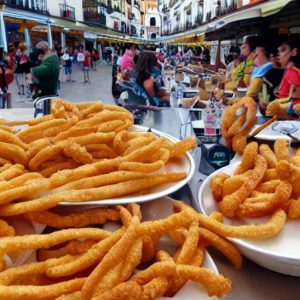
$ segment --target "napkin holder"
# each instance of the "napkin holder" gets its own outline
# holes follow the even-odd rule
[[[229,164],[231,159],[231,153],[230,149],[223,145],[218,143],[219,144],[208,144],[200,143],[199,146],[201,150],[201,156],[200,160],[199,169],[200,173],[207,175],[209,175],[218,169],[219,169]]]

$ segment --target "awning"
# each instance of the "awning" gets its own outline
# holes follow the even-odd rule
[[[17,18],[17,19],[34,21],[41,24],[48,24],[49,22],[49,16],[47,15],[40,14],[23,10],[21,10],[13,8],[3,5],[2,8],[3,16],[6,17]]]
[[[202,43],[204,40],[204,35],[193,35],[195,36],[185,37],[177,38],[175,39],[175,43]]]
[[[285,6],[289,3],[294,1],[296,0],[278,0],[267,3],[261,8],[261,15],[262,17],[266,17],[276,13],[278,12]]]
[[[68,28],[74,30],[78,30],[86,32],[91,32],[100,35],[108,37],[116,38],[124,38],[124,34],[123,33],[112,30],[112,29],[95,26],[90,26],[84,23],[80,22],[74,22],[59,18],[52,17],[50,18],[51,24],[52,26],[56,26],[64,28]]]
[[[52,17],[51,16],[50,21],[52,26],[55,26],[63,28],[67,28],[73,30],[85,31],[89,31],[89,27],[84,24],[83,24],[79,22],[73,22],[65,19]]]

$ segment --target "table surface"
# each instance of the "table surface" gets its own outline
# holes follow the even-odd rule
[[[209,250],[221,274],[231,279],[233,283],[233,287],[232,292],[225,298],[229,300],[273,300],[300,299],[300,278],[280,274],[261,267],[245,258],[244,257],[242,270],[237,270],[232,266],[228,260],[214,250]],[[182,130],[181,123],[187,123],[188,119],[188,109],[181,109],[165,108],[158,112],[149,111],[145,119],[143,126],[154,128],[169,134],[175,137],[180,138],[192,134],[191,128],[187,126],[186,130]],[[194,206],[197,210],[198,206],[197,201],[199,187],[206,177],[198,171],[201,154],[200,147],[193,154],[196,164],[196,171],[190,183],[174,194],[172,195],[174,198],[183,200]],[[25,119],[29,119],[33,117],[33,109],[15,109],[5,110],[0,110],[0,119],[3,118],[11,120]]]

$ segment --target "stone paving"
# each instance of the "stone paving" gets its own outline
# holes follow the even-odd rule
[[[58,92],[60,98],[69,100],[75,102],[85,101],[100,100],[107,104],[114,104],[113,98],[111,93],[112,69],[112,65],[97,65],[97,71],[90,70],[90,84],[85,84],[82,71],[78,69],[76,65],[74,65],[72,75],[72,82],[67,82],[64,74],[62,69],[60,73],[60,82],[61,87]],[[9,91],[12,96],[12,108],[33,108],[33,102],[30,102],[27,97],[18,95],[18,91],[17,86],[15,80],[9,87]]]

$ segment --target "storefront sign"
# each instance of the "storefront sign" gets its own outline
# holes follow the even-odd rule
[[[97,37],[97,34],[89,32],[84,32],[84,38],[89,39],[93,39],[94,41]]]

